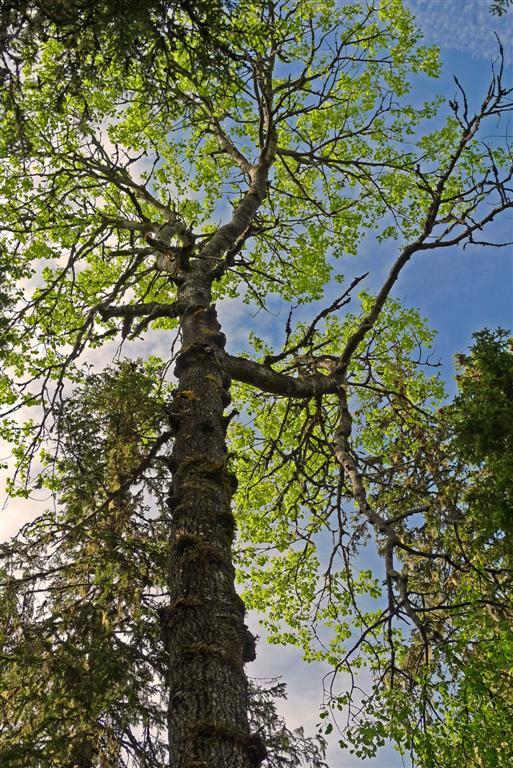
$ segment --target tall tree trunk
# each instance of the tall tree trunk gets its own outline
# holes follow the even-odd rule
[[[244,662],[254,659],[254,640],[244,624],[244,604],[235,591],[231,550],[235,524],[231,508],[234,479],[227,469],[226,422],[223,412],[229,401],[230,378],[224,370],[223,355],[224,338],[211,302],[210,283],[198,266],[186,275],[179,297],[184,309],[181,317],[182,345],[175,371],[179,383],[168,415],[176,437],[170,461],[173,477],[169,502],[171,514],[169,582],[171,601],[161,616],[169,653],[169,719],[170,768],[255,768],[266,754],[260,738],[250,735],[247,714],[248,698]]]

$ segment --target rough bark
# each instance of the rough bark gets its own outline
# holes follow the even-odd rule
[[[235,589],[231,549],[235,526],[231,503],[235,480],[227,469],[226,424],[223,412],[229,401],[230,378],[225,369],[223,349],[225,340],[210,299],[210,282],[197,262],[180,287],[182,346],[174,371],[179,383],[169,410],[169,419],[175,438],[170,464],[173,475],[169,505],[171,514],[169,583],[171,599],[169,606],[162,611],[161,619],[169,653],[169,714],[170,768],[256,768],[265,756],[265,749],[259,737],[250,734],[247,717],[248,695],[243,663],[254,658],[254,639],[244,624],[244,606]]]

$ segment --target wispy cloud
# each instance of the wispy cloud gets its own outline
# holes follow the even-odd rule
[[[423,32],[427,43],[436,44],[447,51],[455,51],[466,54],[473,59],[489,60],[497,55],[498,48],[495,33],[499,36],[506,48],[513,35],[513,15],[512,11],[499,18],[490,13],[491,0],[407,0],[407,4],[415,15],[417,23]]]

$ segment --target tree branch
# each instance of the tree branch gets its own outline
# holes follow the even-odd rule
[[[163,317],[176,318],[183,309],[179,301],[167,304],[156,302],[150,302],[141,304],[100,307],[98,311],[103,321],[116,317],[129,318],[144,317],[149,316],[152,318]]]
[[[340,386],[341,377],[337,375],[326,376],[321,374],[314,375],[304,378],[295,378],[273,370],[259,363],[243,358],[225,355],[225,367],[230,376],[235,380],[255,387],[267,393],[294,398],[305,399],[317,396],[336,393]]]

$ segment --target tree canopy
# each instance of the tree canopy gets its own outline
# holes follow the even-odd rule
[[[4,65],[0,170],[1,434],[12,446],[15,467],[8,487],[12,497],[47,488],[53,505],[1,548],[0,692],[5,704],[0,727],[0,759],[13,768],[124,766],[190,768],[323,765],[324,739],[340,727],[340,743],[365,758],[390,739],[419,766],[480,765],[507,766],[511,761],[511,530],[512,352],[507,331],[483,331],[460,360],[459,394],[447,405],[443,384],[430,362],[433,334],[420,314],[391,297],[398,277],[411,260],[454,245],[495,247],[490,225],[513,207],[509,140],[495,135],[513,108],[501,47],[486,90],[476,106],[456,79],[454,101],[413,102],[412,77],[438,75],[438,51],[423,46],[410,12],[397,0],[375,3],[247,1],[223,5],[182,3],[4,4],[2,10]],[[277,716],[271,689],[248,686],[243,666],[255,658],[255,639],[244,622],[244,605],[262,612],[271,642],[290,643],[331,667],[317,741],[289,731]],[[253,325],[239,351],[225,335],[215,310],[234,297],[261,311],[278,302],[289,307],[281,345]],[[366,247],[368,233],[397,252],[387,277],[374,295],[365,289],[366,273],[344,283],[345,260]],[[354,677],[364,667],[372,674],[371,690],[361,695]],[[381,571],[361,566],[370,545],[380,554]],[[131,345],[146,352],[144,360],[122,358]],[[89,369],[100,356],[114,360],[101,371]],[[155,338],[165,338],[166,354],[155,355]]]

